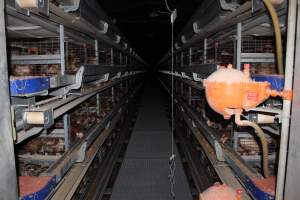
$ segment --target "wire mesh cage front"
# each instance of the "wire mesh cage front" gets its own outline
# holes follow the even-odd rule
[[[12,40],[8,41],[8,53],[10,58],[10,74],[13,76],[49,76],[58,74],[60,71],[60,66],[59,62],[60,56],[60,52],[59,39],[55,38],[48,38],[46,39],[26,39]]]
[[[207,63],[211,63],[223,65],[233,64],[234,62],[234,41],[232,40],[227,41],[223,43],[223,42],[216,41],[212,41],[211,39],[208,40],[207,59]]]
[[[8,42],[8,51],[10,55],[42,55],[55,54],[59,54],[60,52],[59,38],[48,38],[46,39],[24,39],[12,40]]]
[[[251,73],[254,74],[276,74],[277,72],[275,54],[275,42],[273,37],[262,37],[248,36],[244,36],[242,39],[242,55],[246,53],[252,53],[253,55],[257,55],[257,58],[253,57],[248,63],[250,64],[251,68]],[[261,61],[257,60],[258,56],[260,58],[267,58],[271,56],[275,59],[268,61]]]

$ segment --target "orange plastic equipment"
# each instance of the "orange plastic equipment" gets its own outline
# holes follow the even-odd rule
[[[290,93],[284,92],[279,92],[272,90],[270,83],[266,82],[256,82],[251,79],[249,73],[249,68],[246,66],[244,72],[234,69],[233,69],[231,65],[226,68],[221,68],[209,76],[204,82],[204,86],[206,90],[206,98],[211,108],[217,112],[221,114],[227,119],[232,115],[238,112],[242,112],[243,109],[247,109],[254,108],[260,104],[271,96],[280,96],[290,98]]]
[[[209,188],[199,195],[199,200],[241,200],[242,198],[242,191],[240,190],[235,190],[228,186],[223,184],[217,183],[215,185]]]

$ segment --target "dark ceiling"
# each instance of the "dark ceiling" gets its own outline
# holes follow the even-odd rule
[[[105,10],[107,14],[126,37],[142,58],[149,64],[156,64],[170,48],[171,36],[170,16],[166,13],[167,9],[165,5],[165,0],[98,0],[101,7]],[[168,4],[172,9],[176,8],[178,12],[178,17],[175,24],[175,37],[188,21],[203,0],[168,0]]]

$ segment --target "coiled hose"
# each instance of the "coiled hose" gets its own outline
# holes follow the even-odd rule
[[[256,133],[259,138],[261,142],[262,148],[262,153],[263,173],[265,178],[268,178],[269,176],[269,155],[268,144],[265,135],[263,131],[256,123],[246,120],[241,120],[241,116],[240,114],[236,114],[235,117],[235,121],[237,125],[242,126],[247,126],[251,127],[255,129]]]
[[[278,19],[277,13],[271,1],[269,0],[263,0],[263,2],[271,17],[274,29],[276,44],[276,51],[277,63],[278,73],[281,75],[283,75],[284,71],[283,66],[283,59],[282,46],[282,42],[280,26],[279,17]],[[277,2],[276,4],[278,4]]]

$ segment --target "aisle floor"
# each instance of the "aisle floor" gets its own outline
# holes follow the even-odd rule
[[[121,167],[113,189],[111,200],[164,200],[173,199],[170,194],[170,185],[168,177],[169,171],[169,158],[171,154],[171,131],[163,103],[163,95],[157,83],[149,82],[146,86],[142,96],[141,104],[138,117]],[[176,163],[175,186],[176,200],[191,200],[192,198],[184,170],[179,158],[177,156]]]

